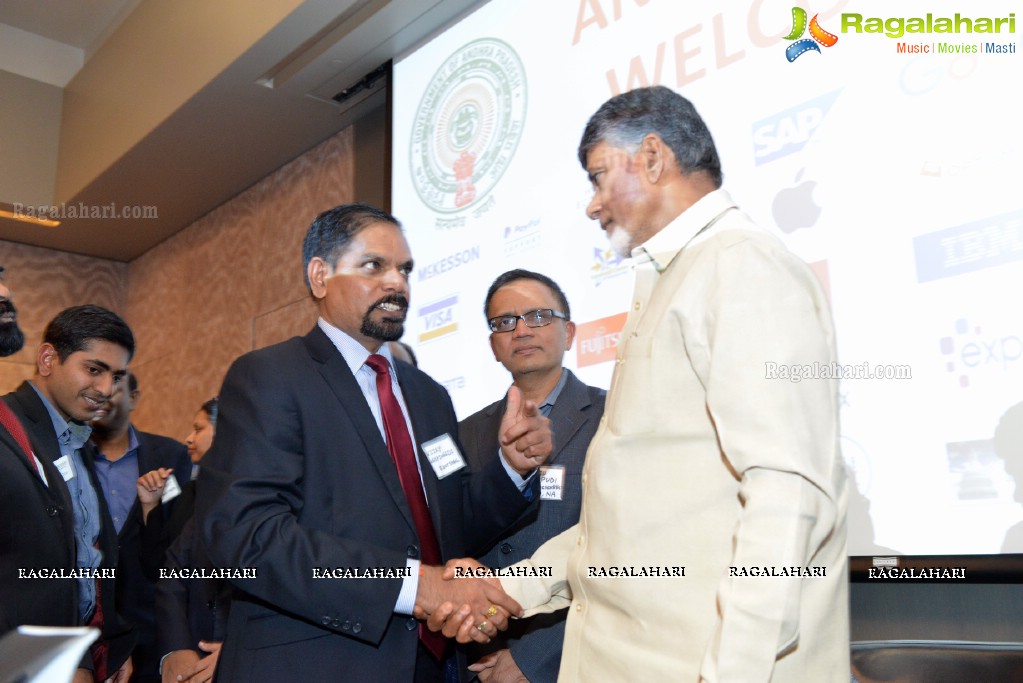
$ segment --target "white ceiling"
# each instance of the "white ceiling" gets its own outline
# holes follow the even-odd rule
[[[0,4],[0,23],[80,49],[88,56],[98,48],[106,38],[135,7],[141,0],[3,0]]]
[[[159,205],[159,219],[142,221],[134,225],[90,219],[66,219],[59,228],[42,230],[0,217],[0,239],[125,261],[130,261],[275,170],[383,103],[384,88],[379,85],[363,96],[342,104],[332,101],[332,95],[359,82],[366,74],[406,51],[486,0],[302,0],[294,11],[153,130],[74,196],[54,199],[92,205]],[[161,0],[0,0],[0,69],[38,80],[45,78],[25,73],[41,62],[38,56],[62,51],[81,51],[80,69],[138,5]],[[276,74],[271,88],[261,84],[259,75]],[[4,46],[3,30],[21,41]],[[14,202],[13,198],[0,196],[0,202]],[[64,71],[76,68],[62,63]]]

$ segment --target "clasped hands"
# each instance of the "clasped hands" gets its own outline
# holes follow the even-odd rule
[[[497,577],[479,577],[475,571],[465,576],[456,575],[456,569],[466,570],[487,569],[471,558],[450,560],[444,567],[422,566],[413,615],[420,620],[425,620],[431,631],[441,631],[445,637],[453,637],[460,643],[476,642],[487,643],[499,632],[507,629],[509,616],[522,616],[522,607],[504,592]]]

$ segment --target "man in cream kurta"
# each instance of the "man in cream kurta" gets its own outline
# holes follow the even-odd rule
[[[846,682],[849,676],[845,469],[839,454],[837,383],[834,379],[770,379],[772,366],[829,366],[835,359],[833,329],[825,296],[810,268],[740,212],[721,186],[720,165],[709,133],[689,102],[666,88],[644,88],[612,98],[590,120],[579,152],[596,190],[587,214],[601,222],[616,250],[632,255],[636,270],[635,292],[620,340],[604,418],[587,454],[580,523],[544,544],[525,564],[551,568],[551,578],[501,577],[502,587],[532,614],[569,608],[560,681]],[[660,127],[684,122],[684,135]]]

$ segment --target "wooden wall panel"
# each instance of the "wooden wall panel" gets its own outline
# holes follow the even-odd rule
[[[125,278],[128,266],[123,263],[4,241],[0,241],[0,265],[5,267],[4,283],[12,292],[12,299],[19,312],[19,323],[26,336],[25,346],[18,354],[0,359],[0,394],[11,392],[22,380],[31,378],[35,371],[35,356],[47,323],[60,311],[71,306],[83,304],[98,304],[124,315],[125,301]]]
[[[352,201],[354,182],[353,128],[347,129],[285,166],[128,265],[126,315],[139,340],[139,351],[133,364],[144,394],[133,420],[142,429],[183,439],[198,407],[218,391],[224,374],[234,359],[247,351],[308,331],[316,317],[303,280],[300,242],[316,214],[339,204]]]

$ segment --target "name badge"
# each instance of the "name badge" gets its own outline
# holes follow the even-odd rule
[[[70,461],[69,456],[65,455],[56,460],[54,464],[66,482],[74,478],[74,469]]]
[[[164,491],[161,497],[161,503],[167,503],[181,494],[182,490],[175,476],[172,473],[165,482]]]
[[[421,444],[438,479],[442,479],[466,467],[466,462],[450,435],[446,434]]]
[[[540,466],[540,500],[563,500],[564,487],[565,483],[565,466]]]

